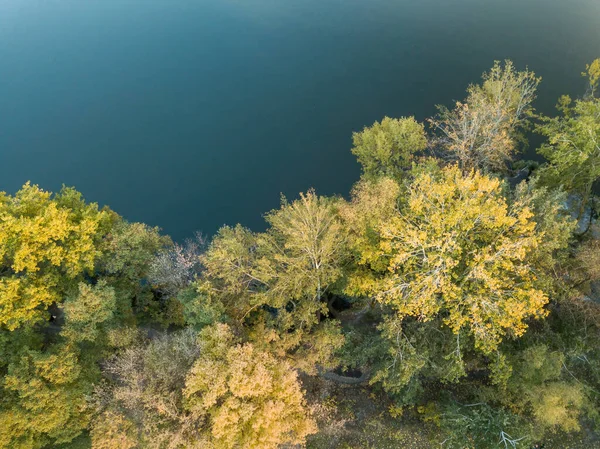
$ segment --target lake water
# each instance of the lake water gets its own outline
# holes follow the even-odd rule
[[[549,112],[560,93],[581,94],[586,84],[580,76],[586,62],[600,56],[600,0],[84,0],[0,0],[0,189],[13,193],[28,179],[51,191],[64,184],[76,186],[89,200],[107,204],[127,218],[153,224],[180,240],[198,230],[211,234],[221,225],[239,222],[257,230],[263,229],[262,214],[278,205],[281,192],[290,197],[313,186],[322,194],[346,194],[360,172],[350,150],[352,132],[385,116],[415,115],[420,120],[434,113],[434,105],[461,99],[467,83],[476,81],[495,59],[511,58],[521,67],[527,65],[544,77],[537,107]]]

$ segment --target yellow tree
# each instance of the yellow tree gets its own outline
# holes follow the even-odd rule
[[[408,188],[408,196],[404,205],[395,215],[379,224],[377,228],[379,257],[387,263],[386,272],[377,279],[364,285],[363,293],[373,295],[382,303],[392,307],[400,319],[412,317],[422,322],[439,319],[458,336],[464,331],[474,339],[475,347],[488,354],[495,350],[505,336],[520,336],[526,331],[528,318],[545,316],[544,307],[549,298],[539,287],[542,274],[536,265],[536,254],[546,237],[534,218],[532,207],[525,197],[511,202],[505,197],[503,183],[473,170],[465,176],[457,166],[450,166],[438,172],[422,172]],[[562,241],[552,242],[552,247],[565,246],[567,237],[558,234],[551,236]]]
[[[207,326],[198,334],[190,328],[160,336],[146,345],[128,348],[106,362],[102,368],[108,380],[97,387],[94,399],[98,416],[93,420],[91,432],[93,449],[142,447],[146,448],[259,449],[274,449],[285,444],[303,444],[307,435],[315,432],[315,424],[308,411],[296,372],[287,362],[279,360],[248,343],[243,344],[226,324]]]
[[[217,449],[275,449],[284,445],[304,444],[307,436],[316,432],[316,424],[309,414],[296,373],[289,364],[255,348],[251,343],[241,344],[226,325],[221,324],[203,330],[200,336],[201,355],[188,374],[184,393],[189,411],[205,422],[205,435],[207,446]]]
[[[0,325],[12,331],[28,322],[35,321],[50,304],[62,300],[61,296],[81,273],[92,271],[99,252],[95,245],[100,236],[98,230],[106,213],[98,211],[96,204],[86,205],[80,201],[76,208],[72,207],[74,190],[66,189],[55,198],[38,187],[27,184],[13,197],[0,193]]]
[[[149,287],[142,282],[153,255],[166,241],[158,235],[157,230],[138,224],[130,224],[108,209],[98,210],[97,204],[87,204],[75,189],[64,188],[55,196],[27,183],[15,196],[0,193],[0,423],[0,448],[36,448],[70,441],[85,429],[89,420],[85,396],[91,392],[93,383],[99,376],[98,361],[106,348],[108,332],[127,319],[135,321],[134,306],[141,310],[152,294]]]

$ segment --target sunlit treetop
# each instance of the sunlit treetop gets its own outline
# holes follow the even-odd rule
[[[26,184],[14,197],[3,193],[0,197],[0,298],[0,326],[4,326],[10,330],[18,328],[25,323],[39,318],[41,310],[52,303],[61,299],[61,294],[79,276],[94,269],[95,262],[100,253],[96,245],[100,236],[100,230],[103,220],[108,218],[107,213],[99,210],[96,204],[85,204],[78,193],[71,189],[65,188],[58,194],[54,196],[34,185]]]
[[[465,175],[457,166],[450,166],[436,173],[423,172],[409,187],[407,202],[395,215],[377,226],[379,255],[387,264],[387,274],[363,283],[362,288],[364,294],[373,295],[380,301],[393,307],[399,317],[414,317],[424,322],[439,316],[456,334],[465,329],[474,337],[476,347],[485,352],[494,351],[506,335],[519,336],[527,329],[527,318],[545,316],[544,306],[550,298],[539,287],[534,254],[544,242],[545,236],[534,219],[534,213],[526,200],[509,202],[500,181],[475,171]],[[360,280],[354,287],[360,292],[361,288]]]

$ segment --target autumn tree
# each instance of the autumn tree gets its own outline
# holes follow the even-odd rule
[[[595,97],[596,92],[600,83],[600,57],[591,63],[586,65],[586,71],[581,74],[585,77],[589,79],[589,94],[591,97]]]
[[[569,235],[546,233],[534,217],[534,206],[527,196],[512,200],[506,196],[502,182],[474,171],[464,175],[458,167],[450,166],[440,171],[423,171],[408,187],[407,197],[393,214],[386,213],[387,218],[371,229],[367,227],[363,232],[376,234],[372,240],[377,246],[365,252],[379,270],[366,279],[362,276],[350,283],[355,293],[373,297],[393,311],[382,325],[383,334],[394,344],[389,348],[392,363],[387,366],[394,369],[379,374],[386,378],[399,375],[396,369],[412,367],[400,383],[409,381],[414,374],[431,363],[417,335],[429,332],[435,335],[438,329],[451,331],[454,337],[447,336],[427,351],[438,352],[452,340],[454,349],[446,348],[446,359],[455,362],[456,367],[444,369],[454,381],[464,373],[463,355],[471,346],[485,354],[494,353],[504,338],[521,336],[526,331],[529,318],[546,316],[547,294],[542,290],[544,271],[539,269],[536,253],[549,236],[558,240],[549,244],[551,248],[565,247]],[[359,211],[364,207],[361,202],[365,196],[360,190],[349,209]],[[557,204],[554,219],[560,221],[560,209]]]
[[[91,392],[91,385],[86,380],[86,373],[82,371],[78,352],[69,346],[56,346],[50,351],[30,350],[22,351],[8,367],[2,382],[3,393],[0,411],[0,447],[15,449],[41,448],[53,442],[60,443],[69,441],[80,433],[87,426],[90,416],[86,411],[85,394]]]
[[[76,204],[77,209],[65,205],[72,193],[68,188],[55,197],[36,186],[27,184],[13,197],[0,193],[0,297],[0,325],[12,331],[23,325],[43,318],[43,313],[52,303],[61,301],[62,295],[86,273],[92,272],[99,255],[96,246],[101,235],[99,230],[106,215],[93,205]]]
[[[169,297],[174,296],[180,291],[191,284],[197,277],[200,273],[201,268],[200,257],[206,246],[206,242],[205,237],[198,233],[193,239],[188,239],[182,244],[175,243],[171,246],[164,249],[157,254],[151,264],[149,274],[149,279],[152,284],[165,295]]]
[[[506,61],[503,65],[497,60],[491,70],[483,74],[483,83],[479,85],[471,85],[467,90],[467,98],[461,102],[457,102],[452,110],[442,106],[438,106],[439,114],[430,120],[430,124],[441,135],[441,144],[465,171],[475,168],[487,171],[506,171],[507,163],[512,160],[516,152],[520,129],[523,127],[535,95],[537,87],[541,79],[529,70],[517,71],[511,61]]]
[[[225,324],[203,330],[200,336],[201,355],[188,374],[184,392],[190,412],[204,421],[206,428],[206,439],[216,449],[275,449],[284,444],[304,444],[306,436],[316,431],[316,424],[309,415],[296,373],[287,362],[278,360],[268,353],[257,350],[251,343],[241,344]]]
[[[427,140],[423,125],[418,123],[413,117],[394,119],[385,116],[381,122],[376,122],[370,127],[365,127],[363,131],[353,133],[353,145],[352,152],[357,158],[362,167],[364,176],[368,178],[379,176],[400,177],[404,171],[410,168],[416,153],[420,152],[426,148]]]
[[[251,344],[241,342],[225,324],[206,327],[199,335],[190,329],[163,335],[144,346],[133,347],[107,361],[104,370],[108,381],[97,389],[95,396],[98,416],[91,430],[93,448],[147,447],[152,448],[252,448],[275,449],[284,444],[303,444],[307,435],[315,431],[315,425],[308,412],[296,373],[287,363],[257,349]]]
[[[143,282],[152,256],[170,241],[159,235],[157,229],[127,222],[109,209],[99,210],[96,204],[87,204],[75,189],[64,188],[55,196],[27,183],[15,196],[1,194],[0,199],[0,396],[0,431],[0,447],[22,448],[40,448],[48,445],[68,442],[85,430],[91,415],[86,406],[86,397],[99,377],[98,362],[107,352],[110,345],[119,344],[114,337],[122,331],[133,327],[138,317],[156,302],[148,285]]]
[[[106,381],[97,385],[94,397],[96,412],[91,431],[93,448],[117,449],[124,446],[135,447],[163,448],[194,447],[190,445],[196,438],[196,429],[197,421],[185,412],[183,393],[186,375],[200,353],[196,334],[191,328],[174,334],[160,336],[145,345],[141,342],[108,359],[104,364],[103,371]]]

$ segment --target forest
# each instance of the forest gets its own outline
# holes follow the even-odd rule
[[[257,233],[240,225],[222,227],[211,239],[199,234],[184,242],[174,242],[157,228],[129,222],[109,208],[88,202],[71,186],[53,194],[29,182],[14,194],[0,192],[0,449],[173,449],[380,448],[505,449],[600,448],[600,198],[596,183],[600,177],[600,62],[599,58],[584,68],[585,87],[577,98],[562,96],[552,117],[533,108],[541,78],[529,69],[520,70],[511,61],[495,62],[478,83],[468,86],[464,99],[438,108],[436,115],[421,123],[413,117],[386,118],[352,135],[352,152],[362,167],[362,175],[347,196],[323,197],[311,189],[265,214],[265,230]],[[527,148],[538,155],[535,161],[522,158]]]

